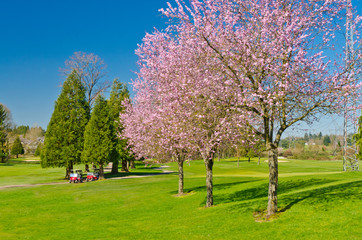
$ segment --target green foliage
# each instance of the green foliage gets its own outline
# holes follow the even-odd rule
[[[82,155],[82,161],[85,163],[93,163],[101,166],[108,163],[110,161],[111,153],[113,149],[113,144],[112,140],[113,136],[113,124],[110,117],[109,108],[107,102],[101,94],[95,101],[95,105],[90,118],[89,122],[86,127],[84,135],[85,140],[84,143],[84,149]]]
[[[118,135],[123,131],[123,127],[119,117],[120,113],[124,111],[125,109],[123,102],[130,98],[129,92],[127,88],[127,85],[115,79],[113,82],[109,101],[108,102],[110,110],[110,116],[113,126],[113,135],[112,139],[114,146],[112,153],[111,161],[116,165],[120,161],[129,161],[134,159],[133,155],[127,148],[127,140],[118,138]]]
[[[0,156],[1,162],[5,162],[4,161],[8,154],[7,153],[7,149],[5,145],[5,144],[7,140],[6,124],[6,120],[8,117],[8,113],[5,108],[1,103],[0,106]]]
[[[37,147],[34,153],[34,156],[40,156],[41,155],[42,147],[43,149],[43,144],[40,142]]]
[[[320,132],[318,136],[318,139],[321,140],[323,135],[322,136],[322,132]]]
[[[0,126],[3,126],[7,117],[7,113],[5,109],[1,103],[0,106]]]
[[[308,133],[305,133],[304,138],[305,141],[308,141],[309,140],[309,136]]]
[[[22,126],[15,127],[13,131],[15,134],[21,135],[25,135],[29,130],[29,126],[21,125]]]
[[[361,115],[358,120],[358,128],[357,132],[353,137],[353,138],[356,142],[356,146],[358,147],[359,151],[357,155],[357,156],[361,161],[362,157],[362,115]],[[340,145],[340,142],[337,143]]]
[[[279,144],[281,147],[285,149],[289,147],[289,140],[287,139],[282,139]]]
[[[72,165],[80,162],[84,143],[84,133],[85,127],[89,119],[89,106],[86,99],[84,87],[74,73],[71,73],[63,84],[62,91],[55,104],[54,112],[53,113],[45,135],[45,140],[43,150],[41,154],[41,163],[43,167],[63,167],[72,168]]]
[[[17,137],[14,142],[12,147],[11,152],[12,155],[16,155],[18,157],[19,154],[24,154],[24,150],[23,146],[19,137]]]
[[[329,146],[331,142],[329,135],[326,135],[323,139],[323,143],[325,146]]]

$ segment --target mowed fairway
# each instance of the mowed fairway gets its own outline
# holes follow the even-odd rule
[[[342,163],[338,161],[302,161],[292,160],[279,164],[279,205],[281,213],[278,219],[270,222],[255,222],[253,212],[264,209],[267,203],[268,172],[267,163],[263,162],[259,166],[255,160],[250,163],[242,160],[238,169],[236,159],[229,159],[214,163],[214,207],[204,208],[206,194],[205,185],[205,169],[202,161],[194,161],[184,164],[185,172],[185,188],[189,194],[184,197],[176,197],[178,180],[177,174],[150,176],[142,178],[106,180],[80,184],[64,184],[0,189],[0,239],[178,239],[362,239],[362,172],[340,172]],[[13,165],[0,165],[0,186],[3,186],[15,184],[39,183],[38,178],[46,182],[60,182],[64,173],[64,169],[40,169],[39,164],[15,164]],[[137,175],[158,172],[138,165]],[[176,171],[177,165],[171,162],[169,169]]]

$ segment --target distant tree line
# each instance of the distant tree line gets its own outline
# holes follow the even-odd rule
[[[11,111],[3,104],[0,103],[0,162],[6,162],[12,155],[16,155],[17,158],[19,154],[34,154],[37,148],[41,148],[42,139],[46,131],[39,126],[37,125],[30,127],[26,125],[22,125],[18,126],[13,123],[11,115]]]

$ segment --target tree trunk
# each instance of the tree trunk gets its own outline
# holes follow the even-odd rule
[[[71,170],[73,169],[73,163],[71,160],[70,162],[67,168],[66,167],[66,172],[65,179],[69,179],[70,177]]]
[[[261,158],[259,154],[258,159],[258,165],[260,165],[260,158]]]
[[[103,164],[100,164],[99,169],[99,179],[101,180],[105,179],[104,176],[104,171]]]
[[[122,171],[127,172],[128,172],[127,164],[127,160],[122,160]]]
[[[277,147],[273,144],[270,144],[269,155],[268,159],[269,169],[269,181],[268,198],[268,202],[267,213],[269,216],[274,214],[278,211],[277,200],[278,178],[278,151]]]
[[[135,169],[136,167],[135,166],[135,162],[136,161],[132,160],[131,159],[130,164],[131,169]]]
[[[119,160],[117,159],[115,160],[113,160],[112,167],[111,175],[112,174],[118,174],[118,172]]]
[[[206,184],[207,194],[206,203],[206,207],[211,207],[213,204],[213,174],[212,170],[213,166],[213,157],[211,157],[205,160],[206,174]]]
[[[182,158],[180,157],[178,157],[178,172],[179,178],[178,191],[178,195],[180,196],[184,194],[184,179],[183,166],[184,162]]]

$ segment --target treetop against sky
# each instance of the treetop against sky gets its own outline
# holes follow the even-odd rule
[[[154,28],[161,29],[166,28],[168,20],[158,10],[162,8],[167,9],[167,0],[152,0],[126,1],[106,0],[101,2],[97,1],[73,1],[67,0],[58,2],[41,0],[30,1],[19,0],[1,2],[0,15],[0,25],[3,30],[4,34],[0,41],[0,88],[5,90],[1,91],[0,102],[4,104],[11,110],[14,121],[17,125],[28,125],[33,126],[36,122],[45,129],[48,124],[56,100],[61,90],[60,86],[65,78],[59,73],[59,68],[64,68],[64,63],[74,52],[79,51],[96,54],[102,58],[107,66],[107,80],[111,81],[117,77],[124,82],[129,82],[137,77],[134,73],[137,69],[137,57],[134,53],[146,32],[152,32]],[[351,0],[359,15],[362,11],[362,1]],[[170,3],[175,6],[175,2],[171,0]]]

